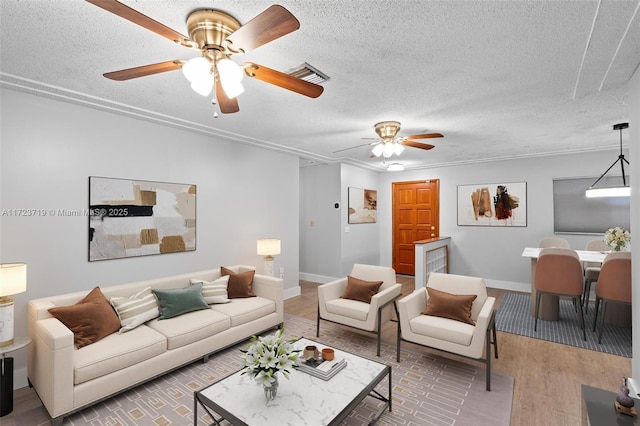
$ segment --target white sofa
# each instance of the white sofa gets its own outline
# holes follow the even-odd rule
[[[210,305],[211,309],[200,310],[164,320],[155,319],[124,333],[114,333],[96,342],[78,349],[74,345],[74,335],[64,324],[50,314],[48,308],[73,305],[86,296],[90,290],[32,300],[28,303],[28,332],[33,341],[28,350],[28,378],[55,424],[61,424],[65,416],[201,358],[206,362],[209,355],[283,323],[283,279],[255,274],[253,282],[255,297],[233,299],[228,304]],[[109,287],[99,287],[106,297],[127,297],[148,287],[155,289],[183,288],[189,285],[191,278],[212,281],[221,276],[220,268]],[[237,264],[228,268],[238,273],[254,268]]]

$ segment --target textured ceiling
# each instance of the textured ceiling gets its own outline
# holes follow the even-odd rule
[[[190,59],[199,52],[179,46],[143,28],[82,0],[1,0],[0,80],[3,86],[176,125],[236,141],[292,152],[304,160],[323,163],[342,161],[371,169],[387,169],[382,159],[370,159],[370,147],[363,146],[338,153],[333,151],[365,144],[375,135],[373,124],[387,119],[402,122],[401,135],[439,131],[445,138],[427,140],[437,146],[428,152],[410,147],[389,162],[402,162],[409,169],[505,158],[616,148],[620,138],[611,125],[628,120],[627,84],[640,62],[640,1],[400,1],[284,0],[279,2],[300,20],[301,29],[246,54],[235,62],[252,61],[284,72],[306,61],[329,76],[323,95],[314,100],[253,79],[245,79],[245,92],[238,98],[240,113],[215,116],[210,100],[193,92],[180,70],[122,82],[111,81],[101,76],[106,72],[175,59]],[[263,1],[210,1],[125,0],[125,4],[186,35],[185,17],[196,8],[212,8],[224,11],[245,23],[274,3]]]

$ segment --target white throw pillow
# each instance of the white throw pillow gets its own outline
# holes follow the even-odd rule
[[[211,282],[206,281],[199,279],[190,279],[191,286],[202,282],[202,293],[203,297],[208,304],[218,304],[231,302],[228,298],[228,289],[229,275],[223,276]]]
[[[153,294],[150,287],[148,287],[129,297],[111,297],[110,302],[116,311],[121,323],[122,327],[119,332],[120,334],[133,329],[150,320],[157,318],[160,314],[156,298]]]

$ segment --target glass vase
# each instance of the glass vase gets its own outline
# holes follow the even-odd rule
[[[272,400],[277,396],[277,392],[279,384],[278,377],[279,376],[275,375],[274,376],[275,381],[269,384],[263,384],[263,388],[265,397],[267,403]]]

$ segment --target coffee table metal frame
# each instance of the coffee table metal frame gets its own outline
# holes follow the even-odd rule
[[[327,425],[339,425],[368,395],[384,403],[368,425],[373,425],[387,409],[392,412],[392,387],[391,383],[392,377],[392,372],[391,367],[375,361],[350,353],[342,351],[336,349],[336,355],[344,354],[347,358],[352,357],[359,358],[377,364],[384,368],[367,384],[361,390]],[[194,426],[198,425],[198,404],[202,407],[213,420],[214,424],[220,426],[222,420],[226,420],[234,425],[240,426],[249,426],[249,424],[239,418],[227,408],[225,408],[224,403],[219,403],[207,397],[204,392],[213,386],[220,385],[224,386],[224,382],[232,377],[242,374],[242,370],[239,370],[212,384],[198,391],[194,391]],[[388,377],[388,396],[384,396],[374,388],[386,377]],[[315,344],[319,347],[325,347],[327,346],[307,339],[302,338],[297,341],[305,346],[309,344]],[[291,375],[291,381],[295,379],[295,374],[301,374],[312,378],[299,370]],[[286,386],[287,379],[279,381],[281,386]],[[257,387],[256,383],[252,383],[252,386]],[[257,389],[255,391],[260,393],[262,392]],[[331,379],[325,383],[331,383]],[[313,378],[317,381],[322,379]],[[346,368],[350,368],[348,363]]]

